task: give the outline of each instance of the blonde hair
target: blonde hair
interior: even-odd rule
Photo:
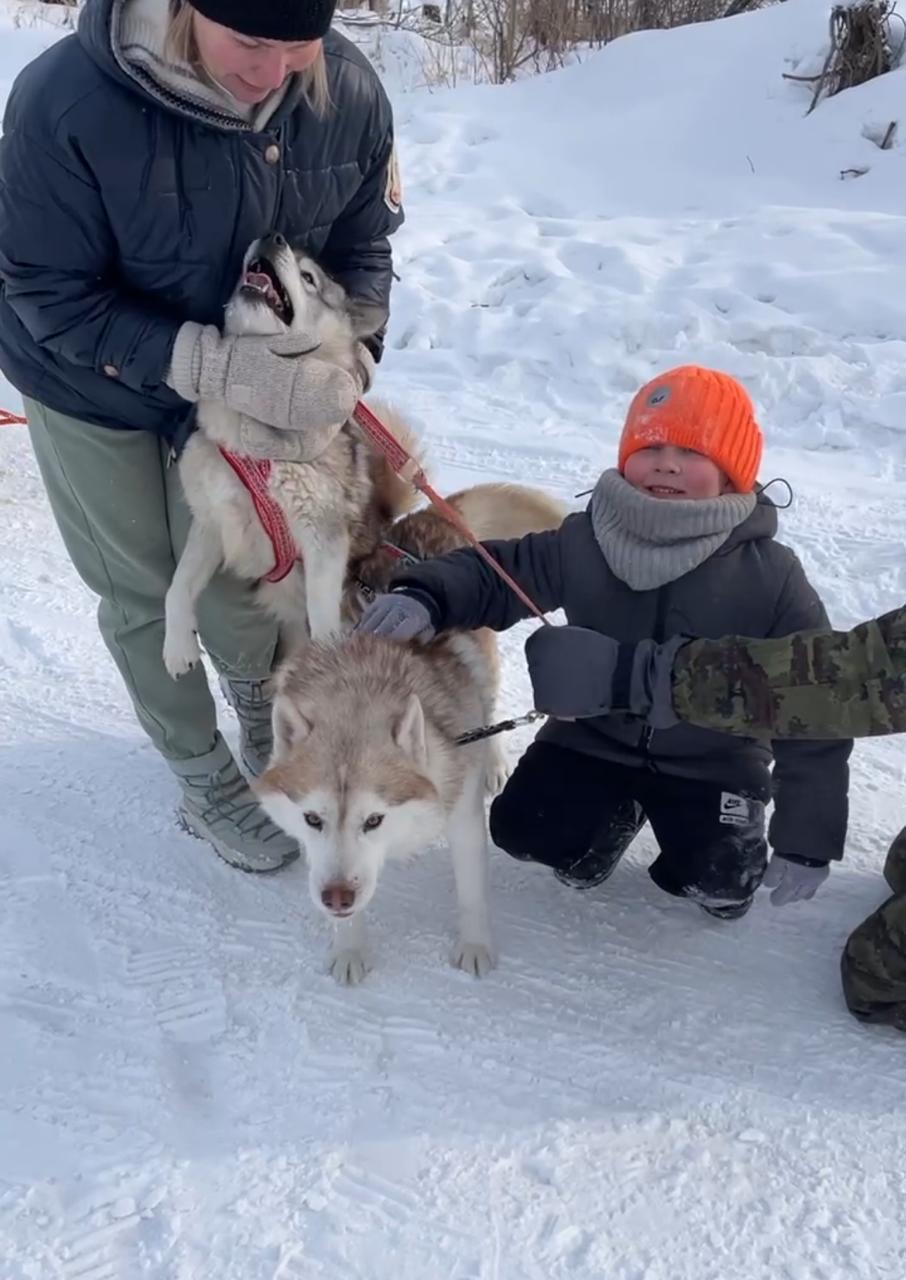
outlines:
[[[193,67],[201,63],[194,30],[194,10],[188,0],[170,0],[169,7],[170,13],[165,43],[165,53],[167,57]],[[317,116],[323,119],[331,105],[325,58],[322,46],[314,63],[301,73],[303,95]]]

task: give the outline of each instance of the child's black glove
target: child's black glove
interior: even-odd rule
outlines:
[[[544,626],[532,633],[524,646],[537,709],[556,718],[571,719],[605,716],[617,712],[628,713],[644,719],[653,729],[671,728],[678,722],[672,706],[672,672],[676,653],[689,639],[678,635],[661,646],[648,639],[635,644],[618,642],[596,631],[576,626]]]

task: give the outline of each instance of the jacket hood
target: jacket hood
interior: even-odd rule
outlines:
[[[84,50],[101,71],[119,84],[159,107],[183,116],[200,124],[227,132],[254,132],[254,124],[225,110],[221,111],[201,97],[184,96],[158,81],[142,67],[126,62],[117,49],[115,36],[128,0],[87,0],[78,19],[77,36]],[[294,77],[267,126],[278,126],[298,102],[302,92],[301,77]],[[332,32],[324,41],[325,53],[332,45]]]
[[[759,484],[756,488],[757,501],[754,510],[742,523],[733,530],[730,536],[717,554],[722,554],[744,543],[766,538],[771,539],[775,538],[778,532],[778,509]]]

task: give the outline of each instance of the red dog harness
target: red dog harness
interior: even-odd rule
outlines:
[[[221,447],[220,452],[250,495],[261,525],[272,545],[275,564],[262,580],[275,583],[283,580],[302,557],[293,537],[283,510],[270,494],[269,485],[272,463],[266,459],[256,459],[231,452]],[[385,539],[381,545],[392,557],[410,564],[419,562],[417,556]]]
[[[220,452],[249,493],[261,524],[272,545],[275,562],[273,567],[264,577],[264,581],[275,583],[283,580],[301,558],[283,510],[270,494],[269,485],[272,464],[270,460],[264,459],[260,460],[232,453],[222,448]]]

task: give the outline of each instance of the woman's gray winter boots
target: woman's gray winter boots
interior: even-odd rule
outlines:
[[[240,759],[247,773],[253,777],[258,777],[267,767],[273,747],[271,681],[231,679],[221,675],[220,685],[225,697],[236,713],[240,730]]]
[[[215,747],[208,755],[190,760],[169,762],[180,781],[182,792],[179,816],[188,831],[211,844],[220,857],[234,867],[251,872],[266,872],[278,869],[299,857],[298,845],[275,825],[263,811],[233,758],[225,741],[218,736]]]

